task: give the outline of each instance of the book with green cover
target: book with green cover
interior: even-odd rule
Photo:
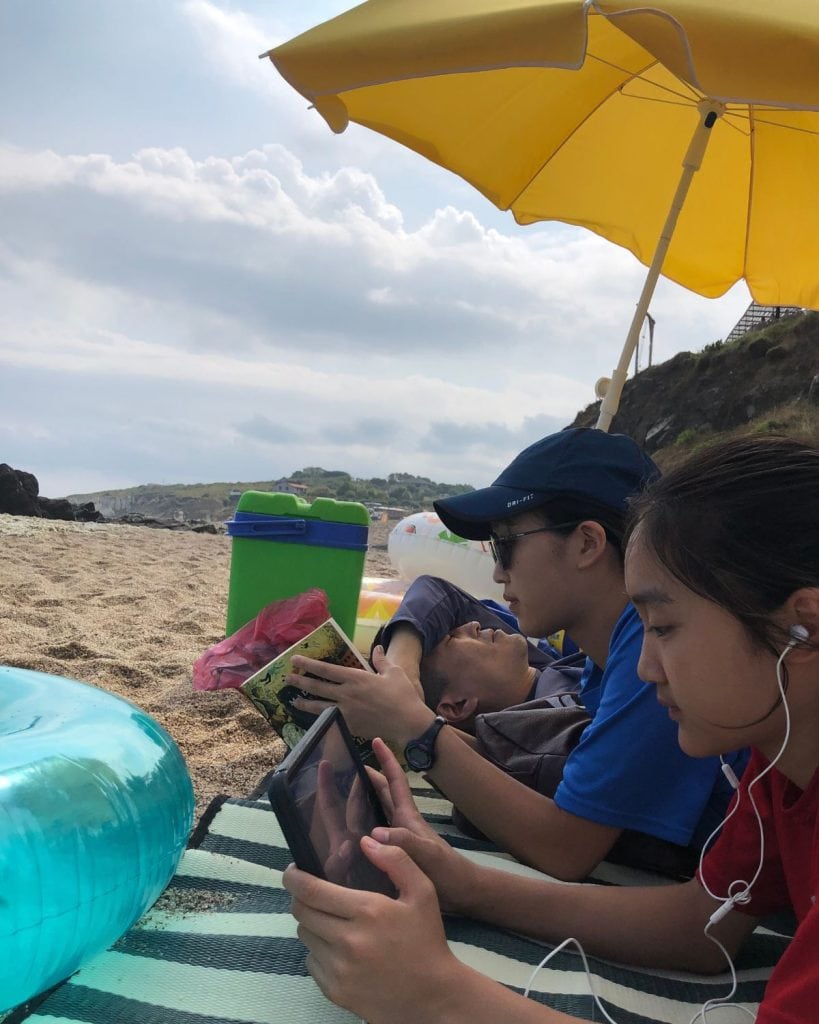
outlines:
[[[287,683],[287,676],[292,673],[303,674],[292,667],[293,655],[301,655],[334,664],[373,671],[347,636],[333,618],[329,618],[313,631],[277,656],[246,680],[238,689],[270,723],[291,750],[318,717],[295,707],[291,703],[300,696],[310,696],[309,691]],[[372,759],[371,741],[355,737],[355,743],[365,761]]]

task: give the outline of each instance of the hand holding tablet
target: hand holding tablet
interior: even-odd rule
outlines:
[[[375,828],[389,823],[338,708],[326,709],[272,776],[269,797],[297,867],[317,876],[347,887],[378,892],[394,897],[397,893],[389,878],[369,861],[360,849],[360,839]]]

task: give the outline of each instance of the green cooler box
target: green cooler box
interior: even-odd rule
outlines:
[[[226,628],[228,636],[256,616],[261,609],[272,601],[293,596],[314,587],[326,591],[332,615],[350,638],[354,633],[366,551],[369,518],[366,508],[358,503],[317,497],[311,504],[292,494],[247,491],[241,496],[233,519],[226,524],[228,534],[232,539],[231,567]]]

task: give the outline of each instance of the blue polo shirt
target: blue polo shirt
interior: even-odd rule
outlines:
[[[657,701],[655,686],[641,682],[636,672],[644,633],[636,610],[628,604],[614,628],[604,671],[588,659],[579,696],[593,718],[566,762],[562,779],[553,798],[559,807],[571,814],[606,825],[636,830],[684,846],[703,843],[722,820],[732,791],[721,771],[718,757],[691,758],[679,748],[676,725]],[[739,777],[747,763],[747,750],[725,756]]]

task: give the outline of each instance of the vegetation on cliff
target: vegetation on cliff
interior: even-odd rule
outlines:
[[[217,521],[231,517],[240,493],[247,490],[276,491],[281,481],[270,480],[185,484],[147,484],[125,489],[70,496],[72,502],[93,501],[106,517],[138,514],[163,519],[208,520]],[[436,482],[428,478],[407,473],[392,473],[385,478],[359,479],[342,470],[328,470],[318,467],[306,467],[292,473],[286,480],[306,487],[305,497],[310,500],[321,496],[400,508],[410,511],[431,508],[433,501],[440,497],[472,490],[471,485]]]

